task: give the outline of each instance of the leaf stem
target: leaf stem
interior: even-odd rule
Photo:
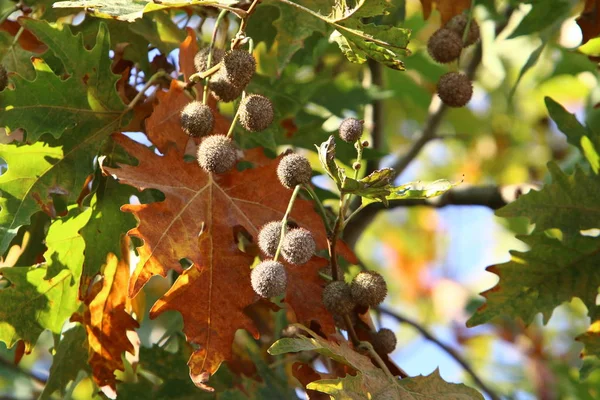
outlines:
[[[164,70],[160,70],[153,75],[152,75],[141,90],[137,94],[131,102],[127,106],[126,112],[132,110],[135,106],[142,98],[147,90],[154,84],[156,80],[162,77],[167,76],[167,74]]]
[[[221,21],[223,20],[228,11],[229,10],[223,9],[219,14],[215,22],[212,34],[208,57],[207,58],[207,68],[208,66],[210,71],[211,67],[213,55],[214,46],[218,32]],[[208,88],[211,74],[205,77],[203,92],[203,104],[206,105],[208,100]]]
[[[231,49],[235,49],[239,47],[245,37],[245,32],[249,18],[253,14],[261,0],[253,0],[253,1],[243,17],[241,19],[240,25],[235,37],[231,45]],[[249,51],[252,52],[252,50]]]
[[[343,229],[349,223],[351,219],[355,216],[366,207],[366,204],[362,203],[361,204],[361,205],[348,216],[345,220],[343,224]]]
[[[295,201],[302,186],[298,184],[295,188],[289,201],[287,209],[281,222],[281,233],[279,243],[274,257],[274,261],[277,261],[281,250],[284,237],[285,237],[288,218],[291,213]]]
[[[304,184],[304,189],[308,192],[315,202],[317,203],[319,212],[326,228],[328,235],[332,232],[329,218],[328,218],[326,209],[325,209],[323,204],[310,184],[306,184],[305,186]]]

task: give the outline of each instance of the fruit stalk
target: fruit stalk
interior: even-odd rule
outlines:
[[[211,40],[207,62],[207,66],[211,67],[210,66],[212,62],[213,52],[214,46],[219,28],[221,22],[224,18],[228,11],[223,9],[219,14],[215,22],[212,35]],[[203,104],[207,105],[208,97],[208,89],[210,78],[209,74],[205,79],[203,91]]]
[[[273,261],[277,261],[281,251],[283,240],[285,236],[288,218],[293,208],[294,203],[300,190],[303,185],[297,185],[294,189],[287,208],[283,218],[281,222],[282,223],[281,230],[281,234],[276,252]]]

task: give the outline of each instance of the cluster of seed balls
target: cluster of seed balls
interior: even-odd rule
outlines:
[[[268,298],[283,295],[287,286],[287,274],[283,263],[274,260],[282,235],[282,221],[271,221],[261,228],[258,235],[258,245],[261,251],[270,258],[260,263],[251,271],[251,284],[254,291],[262,297]],[[280,252],[284,259],[289,263],[295,265],[301,265],[307,263],[315,253],[316,245],[313,236],[309,230],[300,227],[285,230]],[[308,160],[299,154],[289,153],[280,160],[277,170],[278,177],[282,185],[289,189],[300,185],[309,183],[312,173],[312,169]]]
[[[199,101],[192,101],[184,107],[180,115],[180,121],[182,128],[190,137],[204,137],[197,151],[197,159],[199,164],[205,171],[219,174],[231,170],[237,162],[237,149],[233,140],[222,134],[208,135],[213,131],[215,120],[211,108]],[[252,54],[244,50],[236,49],[226,52],[222,49],[214,48],[210,65],[208,67],[209,46],[197,52],[194,62],[197,72],[203,72],[214,66],[219,65],[218,71],[212,76],[209,86],[211,93],[218,101],[229,102],[234,100],[241,95],[251,80],[256,70],[256,62]],[[258,94],[247,94],[239,104],[239,121],[243,128],[251,132],[259,132],[269,127],[273,121],[274,113],[272,102],[266,97]]]
[[[430,38],[427,45],[429,54],[436,62],[443,63],[448,63],[458,59],[463,49],[477,42],[480,36],[478,23],[474,20],[471,20],[465,41],[463,43],[463,36],[469,19],[463,14],[454,16],[444,27],[437,30]],[[451,107],[463,107],[469,102],[473,93],[472,81],[464,74],[459,72],[449,72],[442,76],[439,81],[437,87],[438,94],[441,100],[447,105]]]

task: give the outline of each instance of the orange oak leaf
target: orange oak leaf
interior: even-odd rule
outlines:
[[[180,259],[188,259],[195,265],[182,273],[168,293],[155,304],[151,312],[152,318],[167,310],[178,310],[184,317],[184,331],[189,341],[201,346],[189,360],[190,374],[196,385],[202,386],[223,360],[231,358],[231,345],[236,329],[244,328],[255,334],[251,320],[243,314],[243,309],[257,299],[250,286],[250,265],[254,257],[239,250],[236,241],[236,233],[241,227],[255,239],[261,226],[270,221],[282,219],[292,192],[278,183],[276,171],[278,158],[256,168],[219,175],[206,174],[195,162],[185,162],[176,149],[170,148],[161,156],[122,135],[114,135],[113,139],[139,162],[138,166],[122,165],[118,168],[103,168],[121,182],[141,189],[154,188],[164,192],[165,201],[148,204],[122,206],[122,210],[134,213],[140,224],[128,234],[143,239],[144,245],[138,249],[140,261],[130,281],[130,295],[134,296],[153,275],[165,276],[170,269],[181,271]],[[316,273],[311,277],[309,266],[307,278],[299,278],[300,266],[297,271],[290,269],[289,293],[310,289],[312,301],[292,296],[289,301],[297,316],[310,316],[323,327],[332,327],[329,315],[314,308],[321,295]],[[310,201],[297,200],[290,216],[296,223],[312,232],[318,249],[326,249],[327,240],[323,223]],[[250,159],[256,159],[258,150],[246,151]]]
[[[286,292],[285,302],[289,304],[295,312],[297,321],[301,323],[307,323],[313,320],[318,321],[324,333],[330,334],[335,332],[335,324],[332,316],[324,307],[321,298],[323,289],[326,283],[319,275],[319,271],[324,267],[328,265],[328,260],[320,257],[313,257],[309,262],[303,265],[296,265],[286,264],[286,268],[288,275],[288,287],[293,288]]]
[[[92,376],[94,381],[108,397],[112,398],[116,397],[116,380],[114,370],[124,370],[124,365],[121,357],[124,352],[135,353],[135,348],[127,336],[140,326],[137,321],[129,314],[131,306],[127,294],[127,290],[129,278],[129,264],[127,258],[120,260],[112,253],[108,253],[107,262],[104,268],[103,279],[93,285],[85,300],[86,307],[83,315],[74,314],[71,320],[84,324],[87,333],[89,357],[88,361],[92,370]],[[129,248],[129,240],[125,239],[122,248],[122,254],[128,254]]]
[[[180,69],[186,81],[188,80],[190,76],[196,72],[194,64],[194,57],[199,49],[196,39],[196,34],[192,28],[186,28],[187,33],[187,37],[182,43],[180,47],[179,60],[180,65]]]
[[[433,4],[439,12],[441,16],[441,20],[442,24],[447,23],[452,17],[461,13],[465,10],[469,9],[471,4],[471,0],[421,0],[423,11],[424,19],[428,19],[432,11]]]

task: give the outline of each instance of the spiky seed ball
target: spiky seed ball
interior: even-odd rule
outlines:
[[[228,171],[234,167],[237,160],[237,152],[234,144],[231,139],[223,135],[212,135],[207,137],[203,140],[198,148],[197,155],[197,159],[200,166],[207,172],[219,173],[223,173]]]
[[[453,17],[444,27],[455,32],[462,38],[465,29],[468,21],[468,17],[464,14],[460,14]],[[475,43],[479,40],[480,36],[480,32],[478,23],[473,19],[472,19],[469,27],[469,31],[467,35],[466,39],[464,43],[464,47],[467,47]]]
[[[222,60],[222,68],[228,81],[238,87],[245,88],[251,80],[256,70],[256,62],[252,54],[244,50],[239,49],[235,49],[226,53]]]
[[[347,142],[352,143],[359,139],[362,134],[364,121],[353,118],[346,118],[341,122],[339,129],[339,134],[341,139]]]
[[[193,101],[186,105],[182,111],[180,117],[180,122],[183,129],[188,136],[197,137],[204,136],[210,133],[214,126],[214,119],[211,108],[199,101]]]
[[[213,96],[217,101],[226,102],[230,102],[241,96],[244,89],[243,87],[239,87],[230,82],[226,77],[224,71],[220,70],[211,77],[209,83],[209,87]]]
[[[350,292],[350,288],[344,281],[333,281],[324,288],[322,295],[322,300],[325,307],[329,312],[335,315],[344,315],[352,311],[355,305]]]
[[[427,45],[428,51],[431,56],[436,62],[443,63],[448,63],[456,60],[459,56],[463,48],[461,36],[454,31],[446,28],[441,28],[435,32],[430,38]]]
[[[282,158],[279,163],[277,170],[278,177],[283,186],[289,189],[293,189],[297,184],[305,184],[309,182],[312,174],[312,169],[308,160],[302,156],[294,153],[290,153]]]
[[[194,58],[194,65],[197,72],[203,72],[210,68],[207,66],[208,62],[208,58],[210,49],[209,47],[205,47],[196,54]],[[213,53],[210,67],[211,67],[221,62],[226,52],[222,49],[217,48],[213,48]]]
[[[397,343],[397,339],[395,334],[391,330],[386,328],[382,328],[376,333],[372,334],[372,342],[373,346],[378,353],[384,354],[388,354],[394,351],[396,347]]]
[[[281,234],[281,221],[271,221],[263,226],[260,230],[258,236],[258,243],[259,247],[266,255],[270,257],[274,257],[280,240]]]
[[[287,284],[287,274],[284,266],[282,263],[271,260],[267,260],[258,264],[251,272],[251,284],[254,291],[261,297],[268,298],[283,295],[285,292]]]
[[[0,91],[4,90],[7,87],[8,83],[8,75],[7,71],[4,66],[0,64]]]
[[[473,93],[473,87],[471,82],[466,75],[458,72],[450,72],[443,75],[438,82],[437,91],[440,98],[445,104],[451,107],[464,107],[470,100]]]
[[[239,120],[241,125],[247,130],[251,132],[259,132],[269,127],[273,120],[274,116],[273,104],[270,99],[261,95],[253,94],[245,97],[241,102],[239,106],[240,108]]]
[[[299,265],[304,264],[310,260],[314,254],[316,249],[316,245],[311,232],[303,228],[298,228],[287,232],[283,240],[281,253],[285,259],[287,261],[292,264]]]
[[[352,297],[355,302],[360,305],[372,307],[376,306],[384,300],[387,294],[387,286],[385,280],[379,273],[372,271],[364,271],[356,275],[352,281],[350,287]]]

